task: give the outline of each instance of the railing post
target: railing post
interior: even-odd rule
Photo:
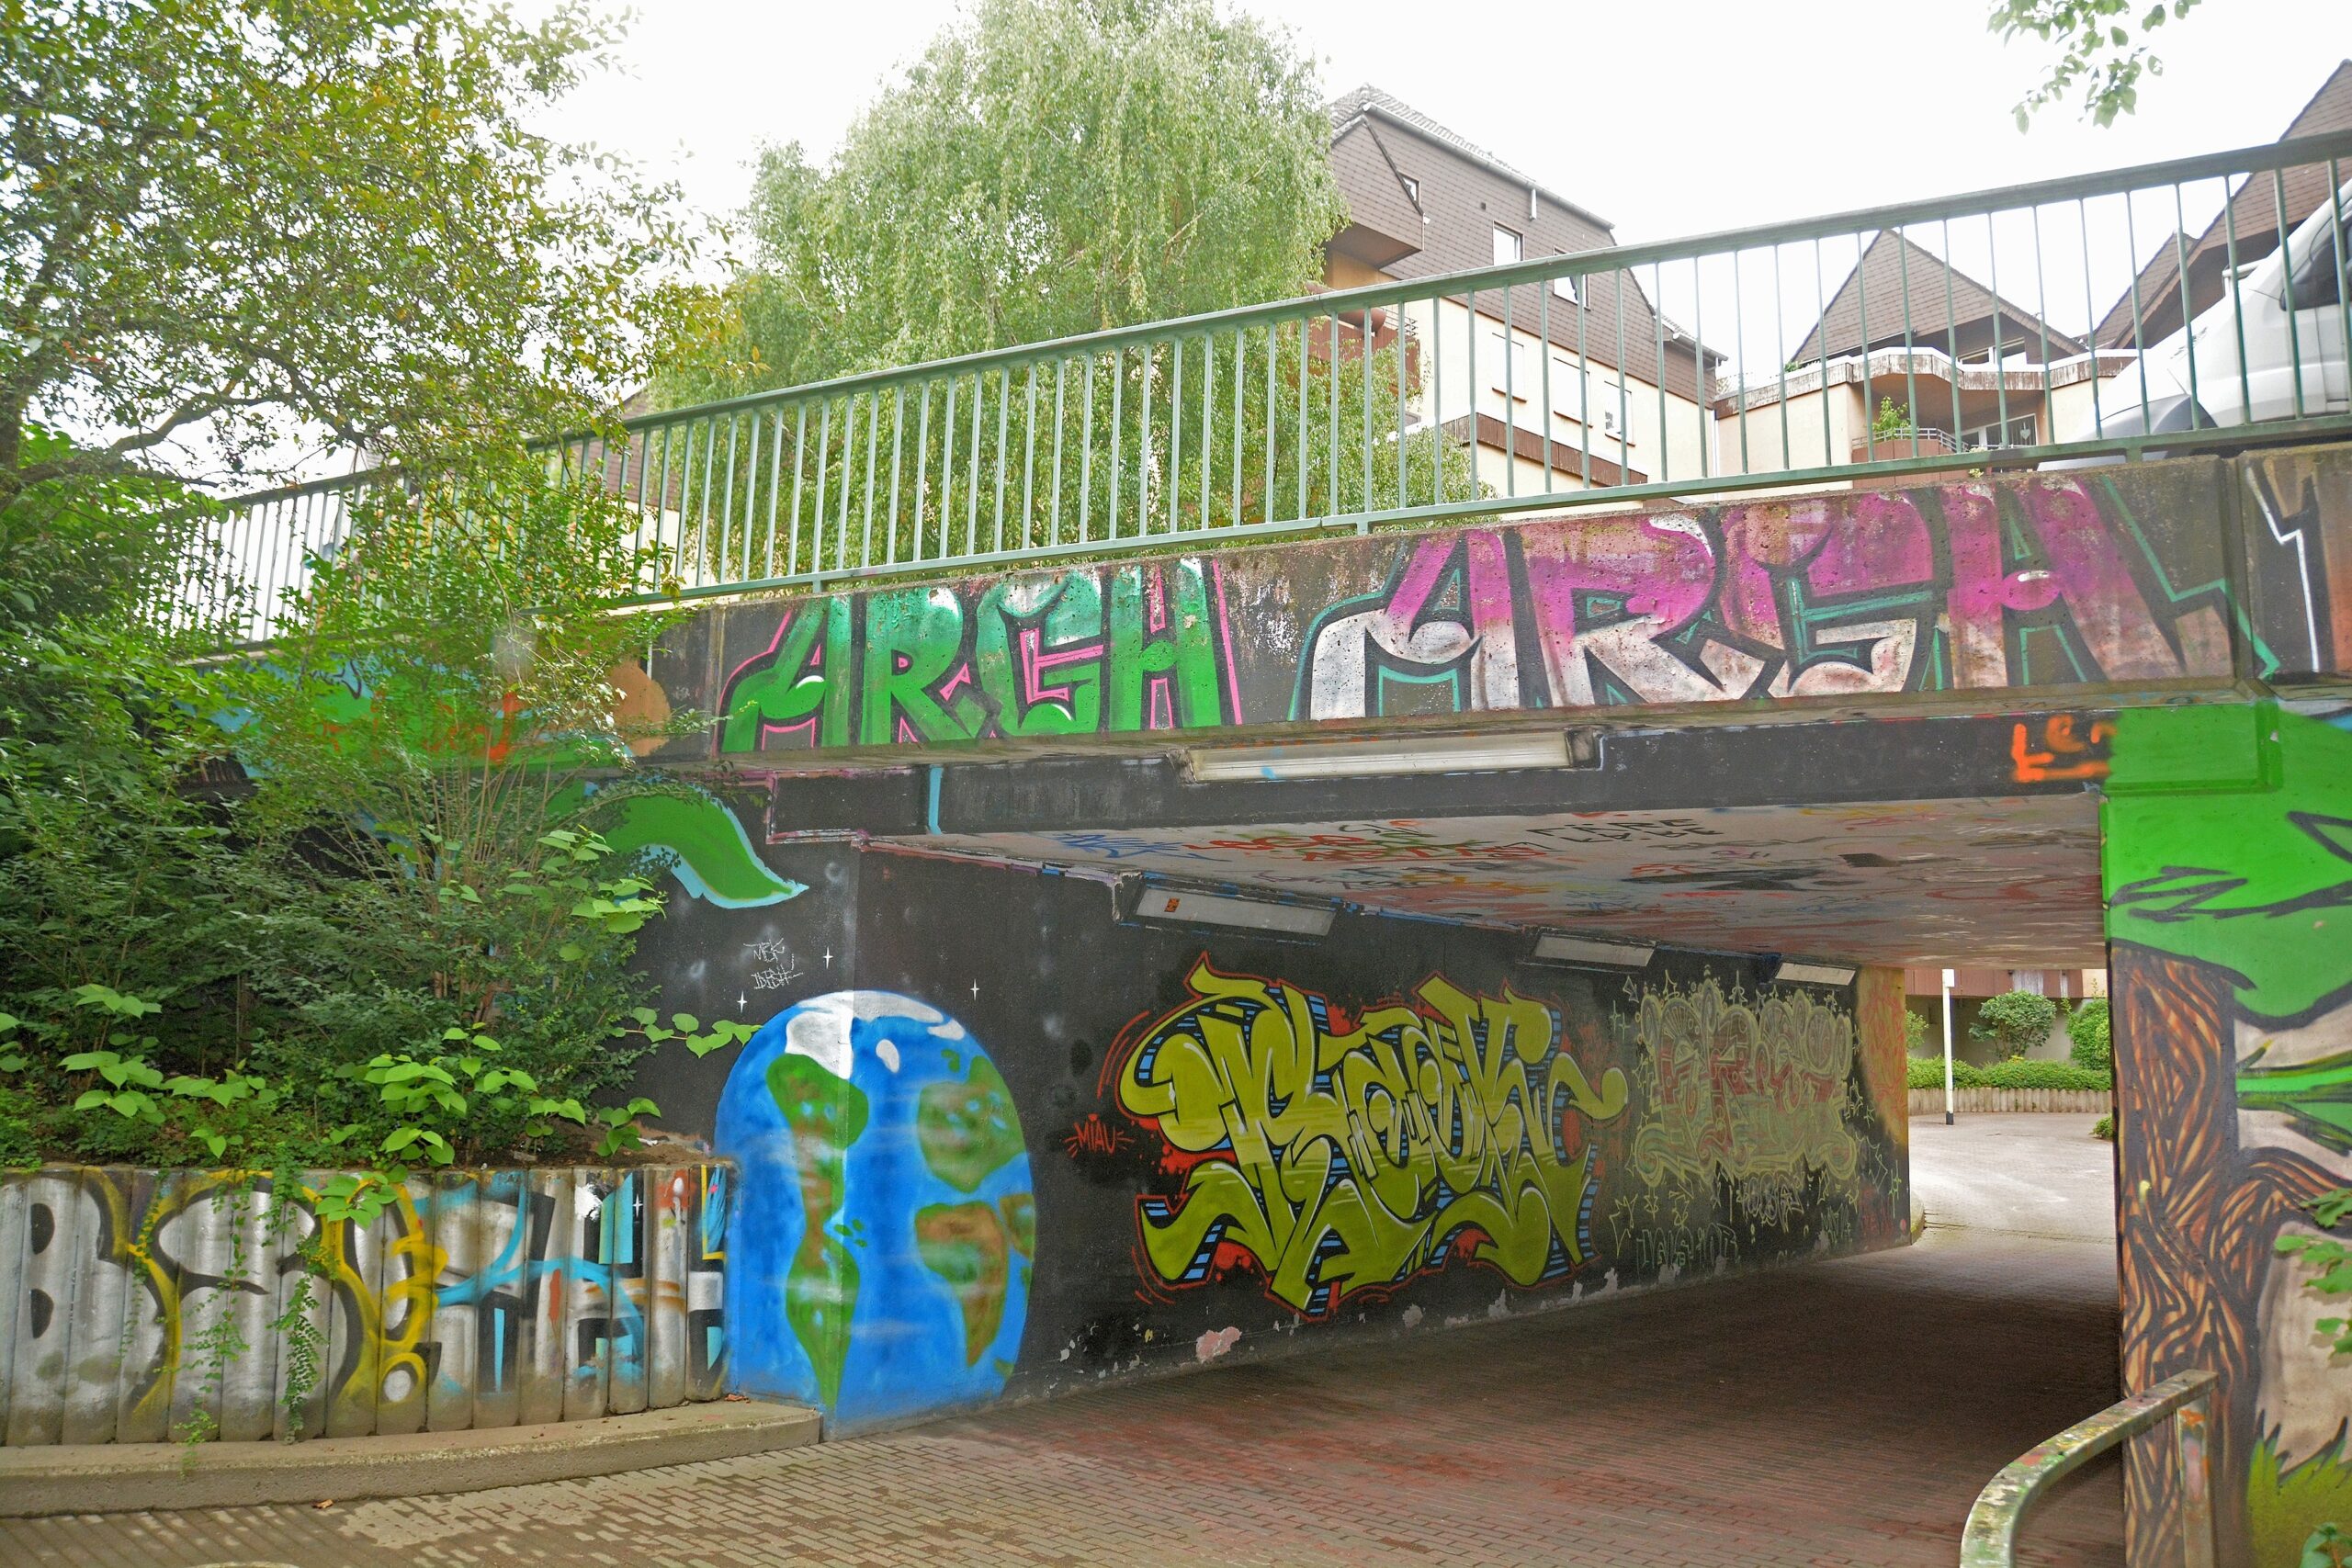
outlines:
[[[2173,1424],[2179,1478],[2183,1568],[2214,1568],[2214,1529],[2209,1442],[2211,1432],[2211,1385],[2176,1411]]]

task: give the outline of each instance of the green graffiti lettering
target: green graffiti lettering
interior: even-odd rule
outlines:
[[[1109,644],[1110,683],[1108,729],[1137,732],[1151,725],[1150,692],[1155,682],[1165,680],[1171,690],[1171,723],[1178,728],[1212,728],[1223,722],[1224,711],[1213,618],[1204,570],[1199,559],[1187,558],[1176,561],[1123,566],[1113,576]]]
[[[900,719],[921,741],[964,740],[977,737],[987,717],[984,706],[970,690],[959,690],[944,706],[932,689],[955,666],[963,646],[964,614],[955,591],[944,587],[876,592],[865,601],[865,630],[858,731],[861,744],[884,745],[895,741]]]
[[[981,598],[977,613],[975,663],[978,682],[996,710],[999,727],[1005,735],[1017,738],[1094,734],[1101,727],[1102,608],[1100,588],[1091,574],[1073,572],[1054,580],[999,582]]]
[[[771,654],[739,672],[722,694],[721,752],[760,750],[766,729],[793,727],[817,717],[816,744],[836,746],[848,744],[851,691],[845,678],[852,656],[851,604],[846,599],[835,598],[806,603],[793,611]]]

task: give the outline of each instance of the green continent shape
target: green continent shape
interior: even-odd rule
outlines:
[[[922,1087],[917,1101],[917,1136],[924,1162],[933,1174],[960,1192],[974,1192],[989,1173],[1024,1152],[1017,1118],[1006,1084],[990,1060],[976,1056],[964,1080],[940,1078]]]
[[[806,886],[775,873],[759,859],[736,817],[722,802],[707,795],[663,793],[628,795],[603,821],[603,837],[624,857],[649,849],[667,850],[677,858],[674,869],[688,891],[723,908],[749,908],[782,902],[807,891]]]
[[[778,1056],[769,1068],[768,1086],[792,1134],[797,1180],[802,1200],[805,1229],[786,1280],[786,1316],[816,1371],[821,1401],[828,1406],[837,1404],[860,1283],[860,1272],[849,1249],[830,1233],[844,1198],[843,1170],[846,1154],[866,1125],[870,1110],[865,1093],[808,1057],[788,1054]]]
[[[2265,1021],[2301,1018],[2352,991],[2352,732],[2263,704],[2128,709],[2119,715],[2103,827],[2109,937],[2225,970],[2245,1011]]]
[[[914,1215],[917,1249],[925,1267],[944,1281],[957,1300],[963,1321],[967,1366],[975,1365],[1001,1328],[1006,1303],[1011,1248],[995,1210],[983,1201],[946,1205],[927,1205]]]

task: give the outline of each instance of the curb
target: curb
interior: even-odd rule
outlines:
[[[729,1400],[597,1419],[514,1427],[281,1442],[212,1443],[192,1450],[181,1444],[62,1445],[0,1449],[0,1517],[107,1513],[415,1496],[589,1477],[632,1470],[735,1458],[817,1442],[822,1417],[815,1410],[795,1405]]]

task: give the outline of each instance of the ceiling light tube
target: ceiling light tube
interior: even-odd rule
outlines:
[[[1163,923],[1214,926],[1292,936],[1320,938],[1329,934],[1336,913],[1331,906],[1290,904],[1160,886],[1144,887],[1133,913],[1139,919]]]
[[[1638,968],[1648,964],[1655,952],[1655,944],[1621,942],[1581,938],[1555,932],[1540,934],[1528,957],[1532,963]]]
[[[1566,730],[1382,739],[1364,743],[1329,742],[1188,749],[1182,753],[1185,777],[1191,783],[1282,782],[1371,776],[1566,768],[1583,762]]]
[[[1858,972],[1854,966],[1784,961],[1776,965],[1772,977],[1775,983],[1805,983],[1833,986],[1842,986],[1851,983]]]

